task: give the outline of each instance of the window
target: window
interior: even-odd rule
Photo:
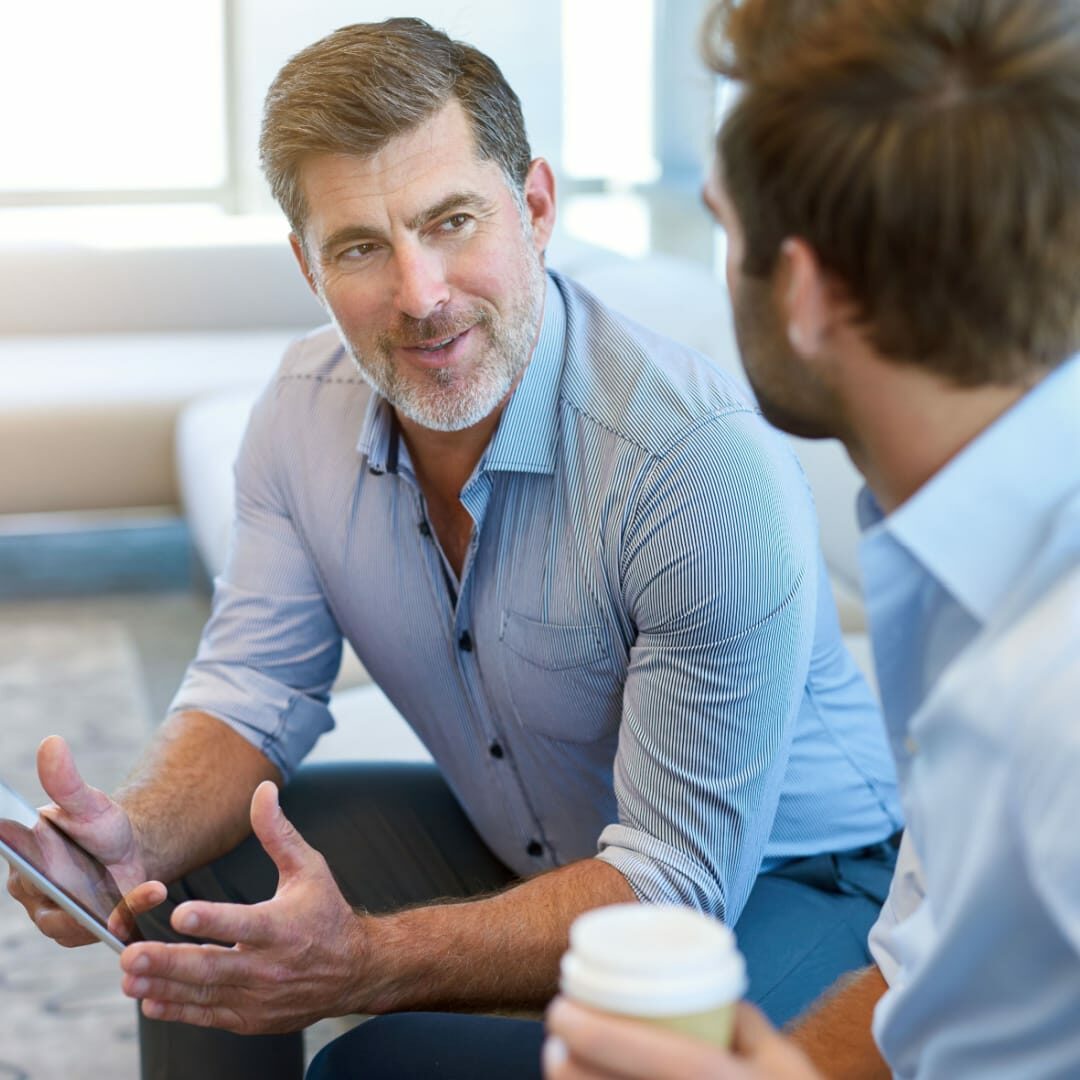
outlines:
[[[0,98],[5,104],[0,129],[6,160],[0,175],[0,205],[38,205],[126,201],[227,201],[232,178],[228,150],[228,100],[226,70],[229,0],[186,0],[180,5],[134,0],[36,0],[32,3],[6,5],[0,20]]]
[[[401,10],[387,0],[312,0],[280,6],[255,0],[27,0],[0,5],[0,129],[5,161],[0,173],[1,243],[79,238],[109,246],[230,241],[259,242],[281,234],[281,218],[261,176],[257,156],[258,130],[266,87],[282,63],[299,47],[350,21],[377,20]],[[522,98],[533,146],[559,169],[564,223],[570,233],[630,255],[658,249],[709,259],[697,197],[713,124],[713,83],[696,52],[697,31],[708,0],[523,0],[416,0],[411,10],[493,55]]]
[[[579,180],[602,179],[621,186],[656,181],[661,170],[654,154],[653,82],[654,0],[563,0],[564,126],[563,166],[567,177]]]
[[[706,166],[713,127],[713,82],[697,52],[698,33],[708,0],[562,0],[563,85],[563,159],[564,221],[570,234],[633,257],[657,250],[686,255],[710,265],[713,255],[707,220],[700,208],[698,194]]]

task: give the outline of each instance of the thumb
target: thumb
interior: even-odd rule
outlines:
[[[70,749],[63,738],[53,735],[43,740],[37,751],[37,765],[40,782],[47,795],[68,816],[79,821],[93,820],[109,809],[112,804],[105,793],[87,785],[79,773]]]
[[[308,865],[311,855],[315,853],[280,809],[278,787],[271,781],[262,781],[253,794],[250,813],[253,831],[267,853],[275,863],[282,878],[297,875]]]
[[[740,1001],[737,1006],[732,1050],[740,1056],[751,1057],[771,1038],[777,1036],[777,1031],[761,1011],[749,1002]]]

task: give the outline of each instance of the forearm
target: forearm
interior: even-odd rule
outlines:
[[[807,1010],[786,1032],[823,1074],[833,1080],[889,1080],[891,1074],[873,1039],[871,1030],[874,1008],[887,989],[887,985],[877,966],[871,966],[839,982]]]
[[[406,1009],[479,1009],[497,1007],[541,1007],[557,991],[558,961],[566,948],[570,923],[584,911],[607,904],[635,901],[635,894],[621,873],[600,859],[586,859],[532,879],[495,896],[463,903],[423,907],[386,916],[367,918],[365,967],[378,987],[365,1009],[378,1012]]]
[[[248,811],[253,790],[264,778],[280,782],[280,774],[265,755],[218,719],[199,712],[185,712],[167,719],[130,775],[114,796],[131,818],[147,875],[167,882],[233,848],[250,830]]]

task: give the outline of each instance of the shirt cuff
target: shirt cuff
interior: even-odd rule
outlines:
[[[334,722],[325,700],[298,691],[249,668],[196,661],[190,668],[168,710],[170,715],[182,711],[199,711],[213,716],[225,723],[258,749],[278,768],[286,782],[321,735],[333,729]]]
[[[906,829],[901,841],[890,890],[879,916],[869,933],[868,948],[886,983],[893,985],[901,965],[901,949],[895,934],[897,927],[919,909],[925,895],[925,885],[922,868]]]
[[[723,887],[708,872],[685,853],[642,831],[623,825],[614,824],[606,827],[600,835],[597,857],[618,869],[628,881],[639,901],[649,903],[675,903],[692,908],[729,922]]]

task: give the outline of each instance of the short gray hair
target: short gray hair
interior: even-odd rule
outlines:
[[[380,23],[354,24],[339,29],[293,56],[275,77],[266,97],[260,142],[261,163],[274,196],[299,237],[308,213],[299,181],[299,170],[306,157],[327,152],[369,156],[394,138],[426,122],[453,98],[460,102],[471,126],[479,156],[498,164],[520,205],[531,156],[519,99],[493,61],[474,47],[454,40],[417,18],[393,18]]]

